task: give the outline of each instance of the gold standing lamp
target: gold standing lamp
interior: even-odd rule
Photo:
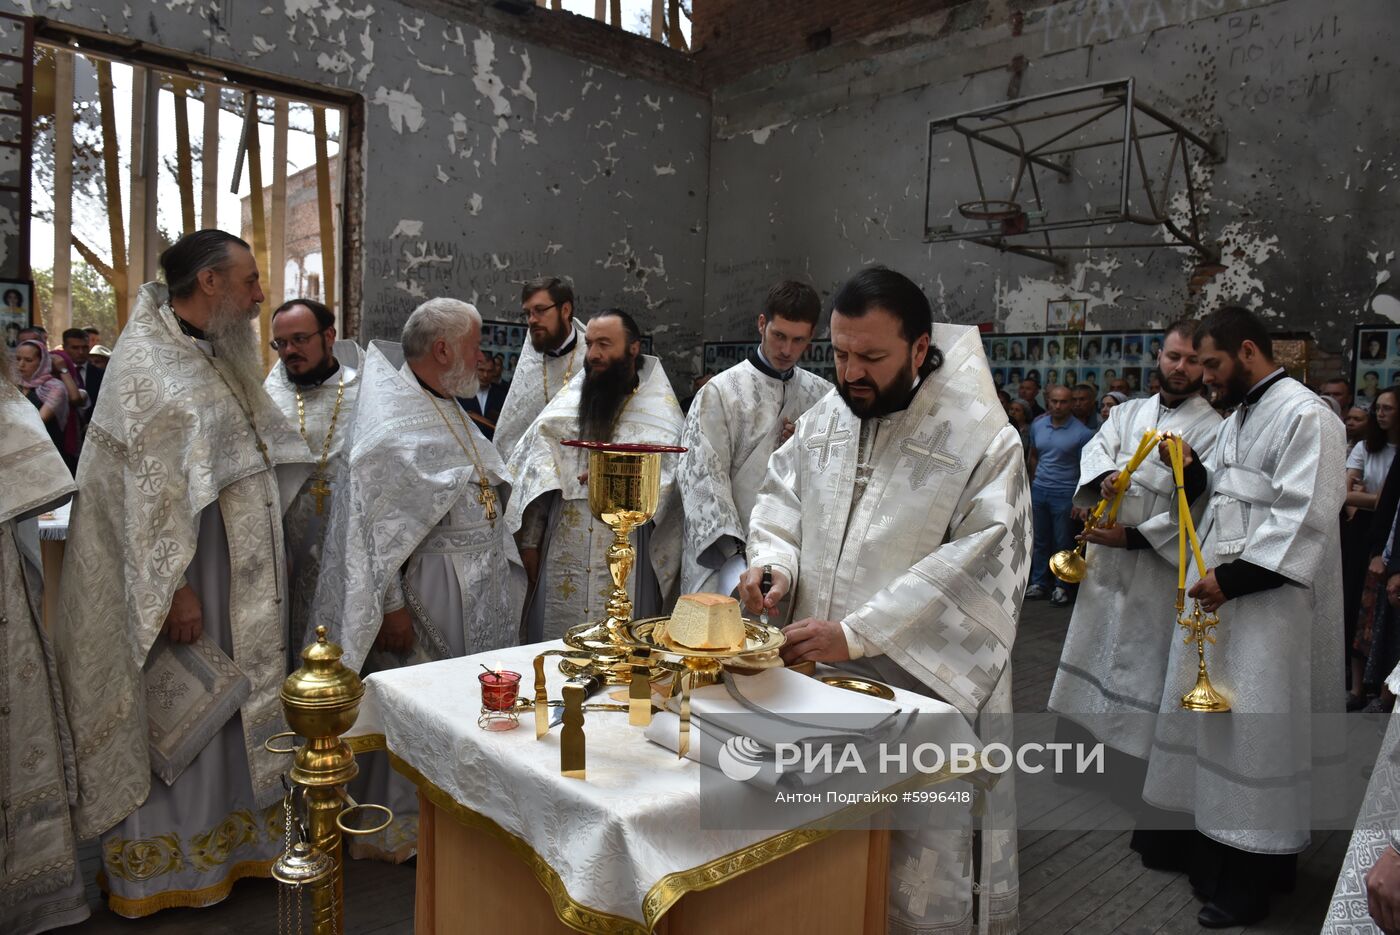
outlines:
[[[1170,435],[1167,440],[1178,500],[1179,529],[1178,534],[1178,586],[1175,604],[1178,625],[1186,629],[1185,643],[1195,642],[1198,656],[1197,678],[1194,687],[1181,698],[1181,705],[1184,710],[1209,713],[1228,712],[1231,704],[1213,686],[1208,674],[1205,658],[1205,644],[1217,642],[1213,631],[1219,624],[1218,616],[1204,612],[1199,600],[1194,600],[1191,615],[1185,616],[1186,578],[1188,564],[1187,549],[1188,540],[1200,577],[1204,578],[1207,572],[1185,491],[1184,480],[1184,453],[1181,438]]]
[[[384,830],[392,820],[392,812],[384,806],[354,803],[345,786],[359,773],[353,750],[340,738],[354,726],[365,689],[357,674],[343,666],[341,646],[327,641],[325,627],[317,627],[317,640],[302,651],[303,666],[285,679],[280,694],[287,722],[293,730],[273,735],[264,745],[272,753],[296,755],[289,777],[294,785],[284,802],[288,823],[288,847],[274,864],[273,875],[295,891],[297,933],[301,929],[300,888],[310,889],[312,906],[311,927],[315,935],[340,935],[344,931],[342,834],[372,834]],[[384,820],[370,829],[358,827],[352,815],[378,812]],[[276,747],[273,742],[288,737],[306,737],[306,744],[295,748]],[[298,818],[293,803],[299,789],[305,813]],[[291,919],[279,920],[289,928]]]

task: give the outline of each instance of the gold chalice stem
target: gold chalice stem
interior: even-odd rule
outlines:
[[[626,583],[635,561],[635,551],[630,542],[631,523],[620,519],[613,528],[614,540],[607,550],[606,557],[614,586],[607,605],[607,626],[612,643],[620,647],[624,647],[623,629],[631,621],[633,606],[627,591]]]

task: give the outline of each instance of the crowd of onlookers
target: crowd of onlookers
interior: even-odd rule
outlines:
[[[112,352],[101,344],[101,332],[95,327],[67,329],[61,335],[61,346],[51,348],[49,334],[41,325],[20,329],[10,350],[13,356],[11,379],[19,390],[38,410],[48,432],[70,470],[75,473],[85,436],[87,423],[100,392],[103,373]]]

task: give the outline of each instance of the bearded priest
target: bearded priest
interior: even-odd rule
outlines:
[[[586,368],[542,410],[510,457],[507,468],[515,488],[506,512],[507,527],[515,534],[530,583],[525,622],[526,642],[560,638],[573,625],[603,619],[612,584],[605,555],[614,535],[607,526],[593,517],[588,504],[588,452],[560,444],[571,439],[675,446],[680,438],[684,418],[659,359],[641,353],[641,334],[633,317],[620,309],[604,309],[589,322],[586,332]],[[632,597],[635,619],[657,614],[674,600],[678,581],[682,533],[675,457],[661,455],[660,505],[651,521],[633,533],[637,557],[632,576]]]
[[[450,298],[434,298],[420,305],[403,325],[402,346],[375,341],[368,352],[342,487],[334,498],[313,618],[343,647],[345,666],[373,671],[483,652],[517,643],[525,579],[498,505],[505,492],[505,465],[457,400],[476,395],[482,319],[473,305]],[[417,838],[417,795],[413,784],[392,772],[383,753],[361,758],[362,772],[352,791],[359,800],[389,805],[396,815],[388,830],[351,841],[351,854],[399,862],[413,855]]]
[[[309,472],[310,450],[263,390],[264,369],[253,322],[263,297],[253,253],[245,242],[221,230],[204,230],[185,236],[160,256],[167,284],[145,284],[111,357],[80,464],[62,580],[61,617],[55,635],[64,699],[76,747],[76,828],[81,838],[100,834],[111,910],[135,918],[166,908],[205,906],[222,900],[241,876],[266,876],[283,845],[282,781],[285,759],[264,749],[264,741],[285,728],[278,693],[284,676],[287,579],[281,514]],[[249,685],[243,701],[231,688],[242,675]],[[201,713],[187,722],[175,716],[185,711]]]
[[[493,441],[503,458],[509,459],[516,445],[546,405],[582,370],[585,352],[583,327],[574,317],[575,301],[573,289],[567,281],[556,277],[543,277],[527,281],[522,287],[520,319],[528,328],[528,338],[522,347],[510,386],[496,425]]]
[[[749,525],[748,569],[740,580],[741,599],[752,614],[791,598],[792,613],[782,654],[788,664],[811,660],[944,700],[972,722],[985,743],[1009,733],[1009,726],[986,716],[1011,713],[1010,656],[1029,568],[1030,497],[1019,437],[1000,404],[976,328],[933,324],[930,303],[915,282],[892,270],[875,266],[858,273],[839,289],[832,302],[831,329],[839,393],[826,396],[798,420],[796,433],[773,455]],[[891,841],[889,930],[900,932],[971,932],[975,866],[979,866],[980,919],[991,932],[1015,931],[1018,889],[1015,856],[1014,791],[1006,773],[990,794],[979,863],[973,860],[970,828],[894,834]],[[765,598],[759,589],[766,568],[773,583]]]
[[[335,316],[325,305],[312,299],[300,298],[283,303],[272,315],[272,346],[280,358],[263,384],[269,395],[306,441],[316,462],[313,471],[287,510],[284,523],[291,595],[289,649],[292,655],[289,671],[301,666],[299,658],[319,574],[324,529],[330,510],[330,501],[343,473],[351,424],[359,390],[360,348],[352,341],[336,341]]]
[[[832,388],[826,380],[797,366],[821,315],[821,303],[816,291],[804,283],[786,280],[770,288],[758,321],[759,343],[746,360],[716,376],[698,392],[687,415],[682,444],[688,449],[680,458],[680,486],[684,509],[685,543],[682,570],[684,593],[731,591],[746,563],[744,553],[749,517],[759,487],[766,474],[769,457],[794,432],[796,420]]]

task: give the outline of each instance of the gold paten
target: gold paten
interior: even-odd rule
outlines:
[[[880,683],[852,677],[840,676],[822,676],[817,680],[827,685],[866,695],[872,696],[888,700],[894,700],[895,696],[893,691],[890,687]]]

